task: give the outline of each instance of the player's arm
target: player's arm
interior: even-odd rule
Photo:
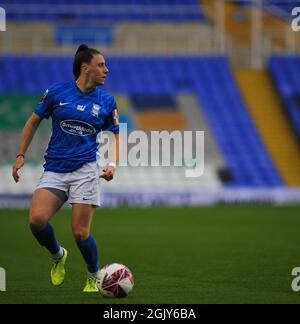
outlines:
[[[15,164],[13,165],[12,174],[13,177],[16,183],[17,181],[18,183],[19,179],[18,170],[22,168],[24,164],[25,160],[25,155],[28,148],[37,130],[42,119],[42,118],[35,113],[33,113],[27,121],[23,129],[20,140],[19,145],[18,153],[17,155]]]
[[[116,166],[118,165],[119,161],[120,143],[119,138],[119,134],[114,134],[114,140],[110,142],[110,146],[111,145],[115,146],[109,149],[110,154],[109,159],[110,163],[102,170],[103,172],[100,176],[100,178],[102,178],[106,180],[106,181],[110,181],[113,179],[115,172]]]

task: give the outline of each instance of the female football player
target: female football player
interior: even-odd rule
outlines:
[[[15,182],[19,181],[18,171],[23,167],[27,150],[38,127],[43,118],[52,118],[52,135],[45,154],[44,171],[32,198],[29,218],[30,228],[36,240],[50,252],[53,258],[53,264],[51,270],[51,280],[53,285],[59,286],[63,283],[65,276],[65,264],[67,257],[67,250],[57,241],[52,226],[48,223],[52,217],[62,206],[67,199],[72,206],[72,232],[81,253],[87,266],[88,272],[87,280],[83,292],[97,292],[97,279],[99,267],[97,245],[90,231],[93,216],[96,208],[99,204],[99,177],[109,181],[113,179],[118,158],[119,130],[117,108],[114,97],[101,90],[100,86],[104,85],[108,72],[103,55],[97,50],[81,44],[75,55],[73,65],[73,72],[75,80],[71,82],[61,82],[53,84],[47,89],[39,103],[25,125],[20,140],[19,147],[12,173]],[[115,153],[110,163],[103,169],[101,174],[97,163],[98,147],[97,135],[102,131],[111,131],[115,137]]]

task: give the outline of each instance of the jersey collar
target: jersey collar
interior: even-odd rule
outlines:
[[[73,81],[74,86],[79,93],[83,95],[89,95],[96,94],[97,88],[98,88],[97,86],[94,88],[86,92],[81,91],[81,89],[77,86],[76,81]]]

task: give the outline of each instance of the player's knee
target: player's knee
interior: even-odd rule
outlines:
[[[89,231],[83,228],[75,228],[77,229],[73,229],[73,234],[74,238],[78,243],[78,241],[82,241],[86,240],[89,236]]]
[[[45,228],[46,224],[44,221],[38,218],[30,218],[29,225],[32,232],[37,232],[43,230]]]

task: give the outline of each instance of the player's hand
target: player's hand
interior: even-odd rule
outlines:
[[[112,166],[107,166],[102,170],[103,172],[100,176],[100,178],[102,178],[106,180],[107,181],[111,181],[113,179],[115,171],[115,168]]]
[[[18,156],[14,165],[13,166],[12,171],[12,175],[14,179],[15,182],[17,183],[19,180],[20,176],[18,174],[18,170],[20,170],[24,165],[25,160],[23,156]]]

